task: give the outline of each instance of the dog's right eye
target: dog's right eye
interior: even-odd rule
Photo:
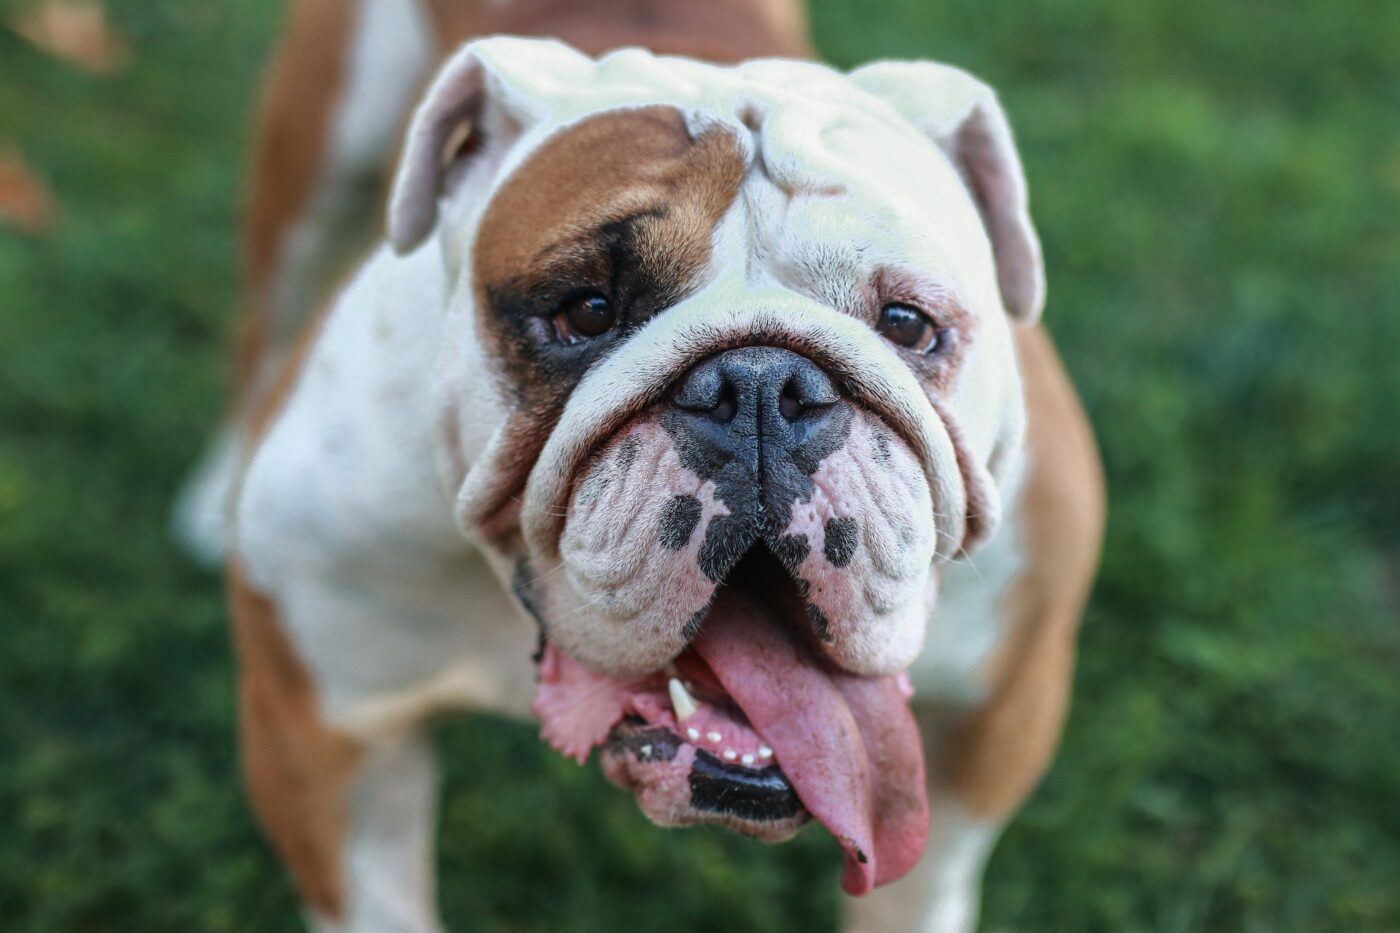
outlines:
[[[603,335],[615,326],[617,317],[611,301],[598,291],[586,291],[568,297],[561,303],[552,320],[556,336],[562,343],[575,344]]]

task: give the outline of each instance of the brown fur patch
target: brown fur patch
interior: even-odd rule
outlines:
[[[501,504],[518,490],[572,390],[593,362],[656,314],[683,298],[698,283],[711,258],[713,229],[734,200],[746,169],[736,139],[719,129],[692,139],[678,111],[669,106],[603,112],[564,130],[534,153],[492,199],[478,231],[473,258],[484,343],[516,397],[518,408],[512,422],[517,475],[500,478]],[[549,323],[563,298],[586,288],[608,296],[619,317],[613,330],[581,345],[566,346],[549,338]]]
[[[608,111],[562,131],[531,156],[496,195],[483,218],[477,238],[474,260],[477,279],[488,291],[517,283],[527,288],[549,287],[558,267],[597,250],[594,241],[605,226],[640,217],[638,258],[655,277],[694,278],[709,257],[712,229],[735,198],[745,168],[736,142],[718,129],[692,140],[679,112],[670,106]]]
[[[259,106],[244,243],[247,309],[238,338],[236,369],[240,392],[249,391],[280,322],[272,321],[271,293],[278,255],[287,231],[304,213],[323,169],[332,112],[342,89],[355,5],[345,0],[296,0],[290,11],[286,34],[270,65]]]
[[[721,62],[732,62],[760,56],[810,57],[813,53],[807,40],[802,5],[794,0],[615,0],[511,0],[503,5],[484,0],[428,0],[427,4],[438,31],[440,47],[445,53],[472,36],[498,34],[558,37],[592,56],[633,44],[664,54],[675,54]]]
[[[1068,702],[1078,624],[1097,566],[1105,514],[1103,474],[1089,425],[1044,327],[1015,329],[1028,412],[1029,471],[1022,501],[1026,571],[1007,598],[1008,636],[987,672],[993,697],[954,730],[945,749],[943,779],[971,811],[982,816],[1005,817],[1030,793],[1046,769],[1057,745]]]
[[[275,603],[251,587],[240,566],[231,565],[228,580],[234,625],[234,637],[239,663],[240,743],[245,779],[258,821],[289,868],[303,900],[328,918],[341,919],[345,909],[342,856],[347,837],[349,787],[361,758],[361,750],[353,741],[330,728],[321,717],[314,684],[283,630]]]

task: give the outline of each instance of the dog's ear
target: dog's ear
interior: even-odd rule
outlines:
[[[1007,117],[990,87],[958,68],[930,62],[877,62],[850,73],[851,81],[886,101],[929,136],[946,153],[960,173],[982,217],[992,245],[1001,297],[1006,310],[1017,320],[1031,322],[1039,318],[1045,299],[1044,269],[1039,241],[1029,214],[1027,186]]]
[[[387,218],[387,237],[396,253],[405,254],[416,248],[435,226],[447,162],[455,155],[447,151],[449,141],[457,142],[455,148],[465,150],[476,132],[486,88],[485,64],[471,45],[463,48],[441,68],[413,114],[391,190]]]
[[[588,58],[558,41],[504,37],[476,40],[463,46],[443,65],[419,103],[411,119],[390,194],[387,218],[387,240],[400,255],[414,250],[436,225],[440,200],[444,196],[455,165],[480,153],[484,136],[515,138],[549,114],[553,101],[575,86],[585,84],[594,64]]]

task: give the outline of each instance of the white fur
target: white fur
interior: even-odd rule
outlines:
[[[417,696],[442,702],[441,684],[455,682],[464,664],[495,668],[496,702],[511,695],[512,679],[529,684],[532,631],[514,612],[453,524],[450,497],[440,484],[433,454],[438,424],[431,374],[441,340],[444,281],[435,251],[429,247],[401,260],[382,250],[368,262],[338,299],[287,403],[247,468],[237,515],[238,554],[253,584],[280,603],[289,633],[323,691],[323,703],[332,722],[360,735],[375,721],[402,725],[403,717],[382,712],[407,706],[426,714],[431,706],[406,699]],[[520,650],[509,668],[486,658],[508,646]],[[484,698],[465,688],[459,704]]]
[[[333,148],[346,163],[379,167],[399,128],[398,118],[409,106],[436,53],[431,26],[418,0],[360,0],[347,70],[348,80],[333,129]]]
[[[226,554],[228,542],[230,499],[241,466],[242,450],[242,426],[234,423],[226,423],[219,426],[208,440],[199,460],[183,483],[172,511],[171,528],[174,537],[198,563],[210,568],[217,567]]]
[[[424,733],[416,732],[373,745],[351,788],[351,823],[344,867],[349,895],[345,917],[338,921],[312,916],[313,927],[322,933],[437,933],[442,929],[437,916],[432,832],[434,828],[438,778],[433,751]]]

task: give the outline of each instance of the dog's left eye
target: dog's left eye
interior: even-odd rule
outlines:
[[[573,344],[601,336],[616,325],[616,313],[610,300],[599,292],[587,291],[566,298],[560,305],[553,319],[555,333],[561,342]]]
[[[940,341],[940,331],[931,319],[914,307],[900,303],[890,303],[881,308],[878,331],[891,342],[920,354],[930,354],[938,348]]]

